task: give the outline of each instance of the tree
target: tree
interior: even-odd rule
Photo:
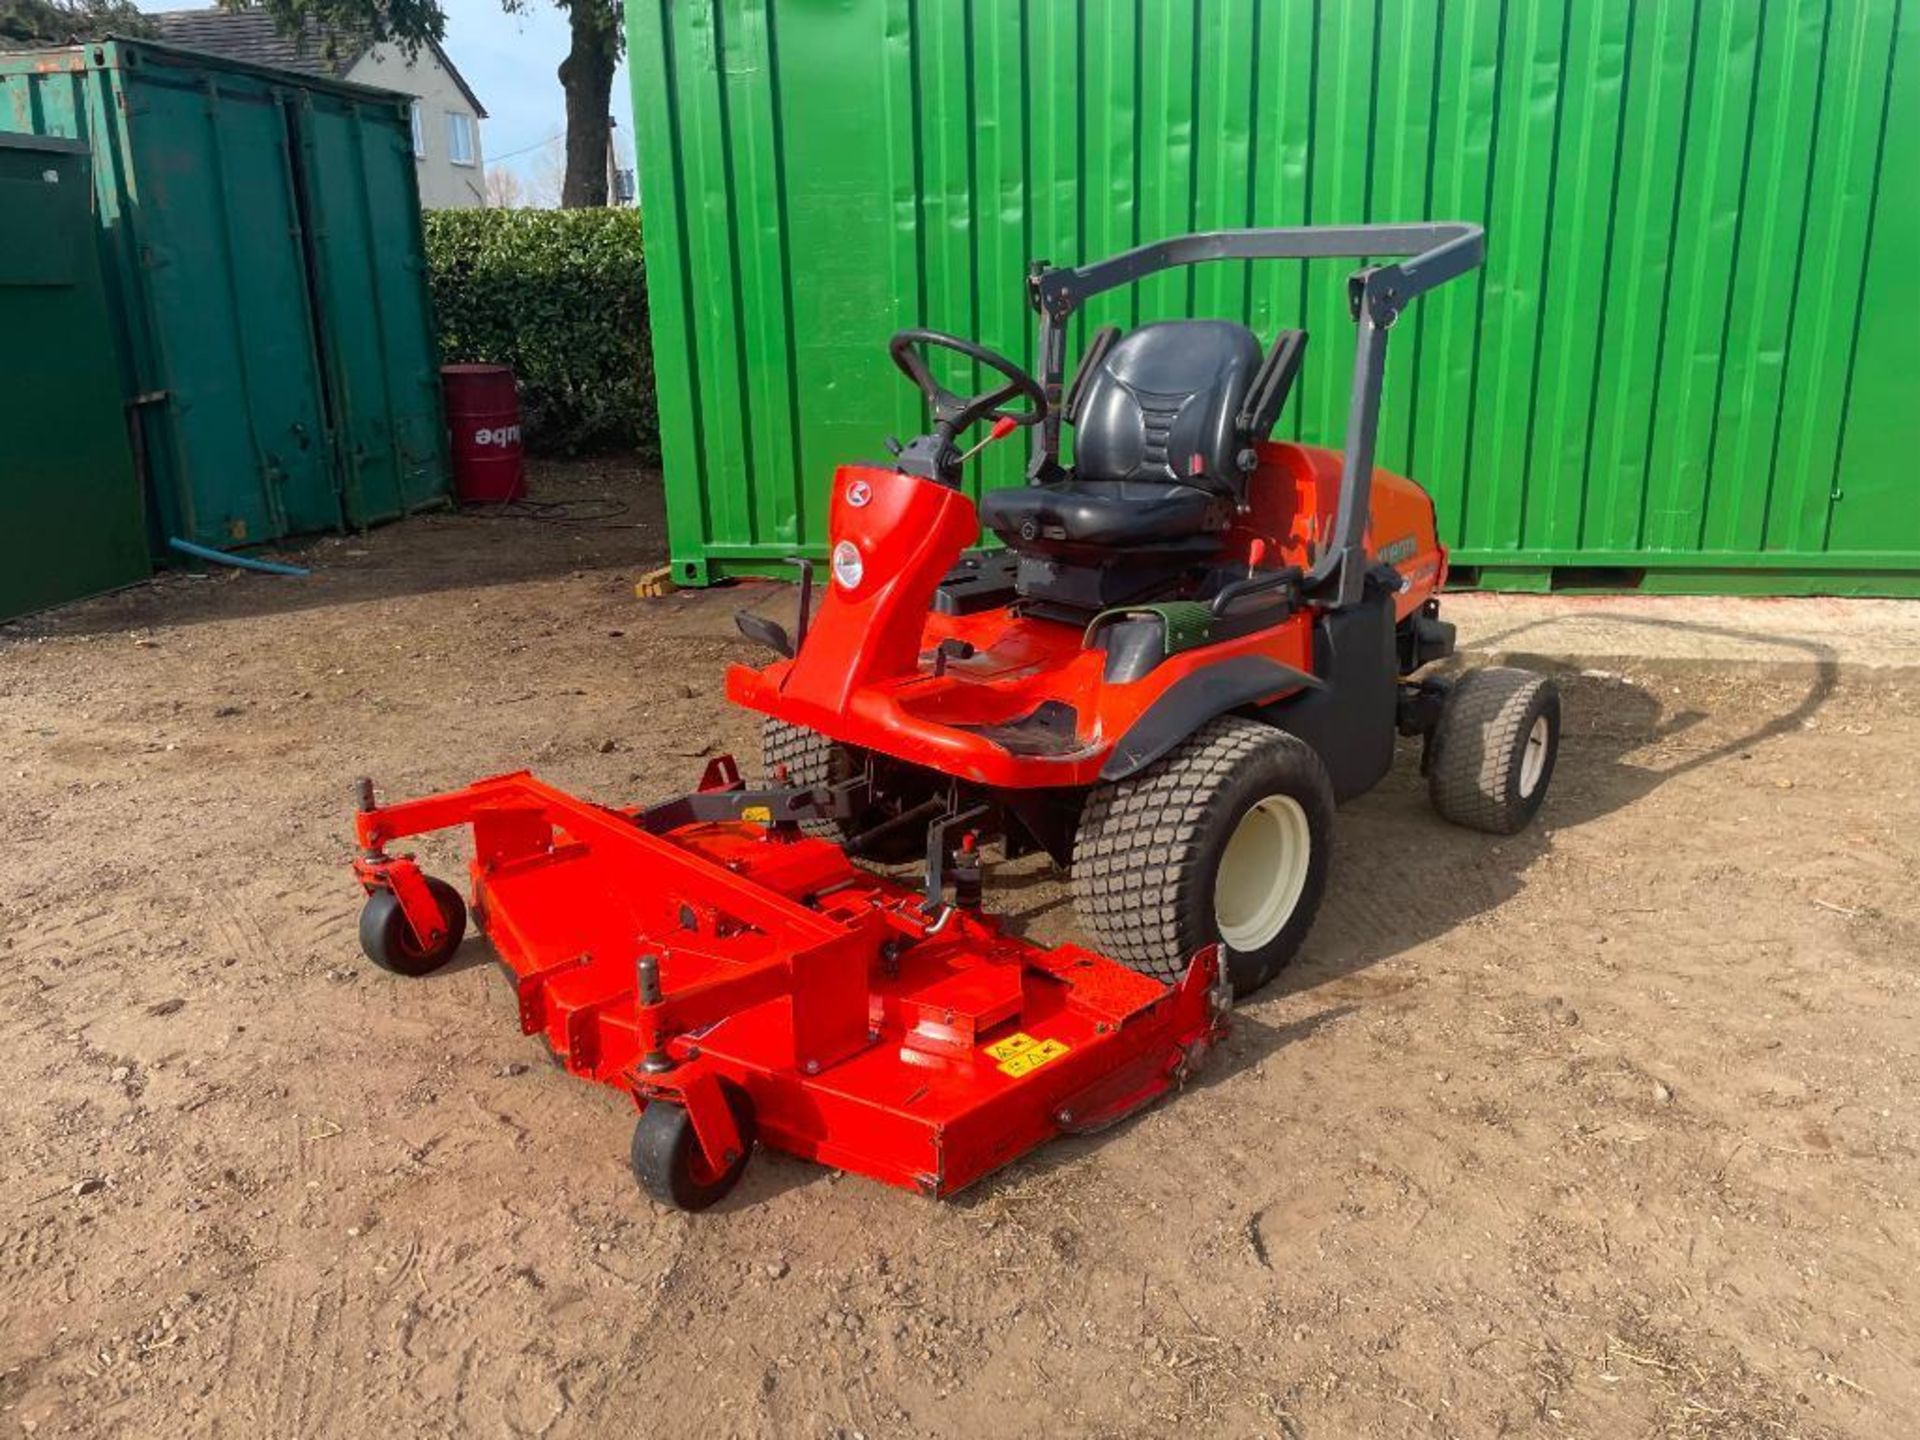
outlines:
[[[625,42],[621,0],[550,0],[568,14],[572,46],[557,70],[566,102],[566,167],[560,202],[565,209],[607,205],[607,156],[611,140],[610,107],[612,80]],[[296,33],[311,25],[327,37],[351,33],[371,43],[393,42],[410,56],[429,41],[440,42],[445,32],[444,0],[219,0],[226,9],[265,8],[283,32]],[[508,13],[522,13],[543,0],[499,0]]]
[[[488,168],[485,182],[486,204],[489,208],[504,209],[522,208],[526,202],[523,188],[517,175],[503,166],[496,165]]]
[[[549,145],[540,152],[534,161],[532,173],[526,184],[526,202],[530,207],[545,209],[560,208],[565,188],[566,158],[563,147]]]
[[[445,16],[441,0],[218,0],[221,8],[229,10],[263,9],[272,16],[282,34],[299,34],[309,29],[318,33],[331,51],[343,36],[371,44],[393,42],[410,58],[428,41],[439,42],[445,35]]]
[[[133,0],[0,0],[0,50],[65,44],[99,38],[105,34],[142,35],[150,32],[152,23],[140,14]]]
[[[569,12],[572,49],[557,71],[566,99],[566,171],[561,200],[562,208],[604,207],[609,201],[607,190],[608,153],[611,142],[610,106],[612,82],[624,39],[620,0],[558,0]],[[527,0],[506,0],[510,4],[521,4]]]

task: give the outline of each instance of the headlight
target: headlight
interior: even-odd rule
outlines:
[[[862,580],[864,571],[861,553],[851,541],[843,540],[835,545],[831,557],[832,571],[835,579],[842,587],[850,590],[858,587]]]

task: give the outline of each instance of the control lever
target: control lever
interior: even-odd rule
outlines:
[[[959,456],[957,463],[963,464],[987,446],[1012,434],[1018,427],[1018,422],[1009,417],[1002,417],[995,422],[986,436]]]
[[[933,678],[944,677],[951,660],[970,660],[977,652],[975,646],[966,640],[950,637],[939,641],[934,653]]]

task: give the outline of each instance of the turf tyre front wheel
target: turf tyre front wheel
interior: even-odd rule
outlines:
[[[683,1106],[659,1099],[648,1103],[636,1122],[630,1149],[630,1165],[640,1185],[658,1203],[689,1212],[703,1211],[725,1197],[738,1182],[748,1162],[754,1141],[755,1119],[752,1102],[744,1090],[723,1081],[723,1088],[742,1142],[739,1152],[722,1168],[715,1170],[704,1161],[690,1117]]]
[[[438,969],[455,953],[465,936],[468,918],[466,904],[454,886],[431,875],[425,878],[428,889],[441,911],[445,931],[438,942],[426,948],[417,941],[394,892],[382,888],[369,896],[359,919],[358,936],[363,952],[379,967],[399,975],[417,979]]]
[[[763,719],[761,740],[763,773],[771,780],[784,766],[788,784],[800,787],[823,786],[844,781],[852,772],[845,749],[818,732],[768,716]],[[802,833],[837,843],[845,837],[837,820],[801,820]]]
[[[835,741],[818,732],[767,716],[762,725],[763,772],[771,779],[784,764],[789,785],[808,787],[842,784],[859,776],[867,753]],[[897,799],[879,804],[869,804],[847,820],[809,820],[800,822],[802,833],[841,844],[899,814],[903,804]],[[906,826],[876,841],[863,857],[881,863],[900,863],[923,857],[927,843],[927,826],[922,824]]]
[[[1179,978],[1196,950],[1219,942],[1236,997],[1247,996],[1271,981],[1296,955],[1312,923],[1327,882],[1334,803],[1331,784],[1316,752],[1303,741],[1261,721],[1227,715],[1210,721],[1169,754],[1136,775],[1092,790],[1076,838],[1072,878],[1078,912],[1106,954],[1169,983]]]
[[[1525,827],[1538,812],[1551,779],[1557,755],[1561,710],[1557,687],[1551,679],[1515,668],[1491,667],[1467,673],[1450,688],[1434,732],[1429,767],[1429,796],[1437,812],[1450,822],[1490,834],[1511,835]]]

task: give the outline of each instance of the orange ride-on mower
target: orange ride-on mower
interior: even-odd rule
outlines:
[[[1401,735],[1421,735],[1433,803],[1451,821],[1502,834],[1529,822],[1551,778],[1560,714],[1552,683],[1519,671],[1481,670],[1452,685],[1416,674],[1452,650],[1452,629],[1436,617],[1446,558],[1425,493],[1372,465],[1387,332],[1407,302],[1480,263],[1483,235],[1467,224],[1229,231],[1178,238],[1079,269],[1032,266],[1027,289],[1039,316],[1040,377],[964,338],[917,329],[893,337],[892,358],[927,397],[934,425],[884,464],[843,465],[832,480],[830,573],[819,605],[804,561],[794,628],[743,614],[740,628],[781,658],[728,673],[730,698],[764,714],[764,783],[751,788],[729,757],[713,763],[695,793],[643,808],[598,806],[517,772],[439,796],[381,806],[361,782],[362,947],[388,970],[422,975],[450,958],[467,924],[461,895],[386,847],[407,835],[470,824],[474,913],[516,984],[522,1030],[542,1035],[569,1071],[626,1090],[641,1109],[631,1149],[635,1175],[662,1202],[698,1210],[732,1189],[756,1141],[932,1194],[947,1195],[1054,1135],[1103,1127],[1182,1082],[1221,1037],[1232,998],[1263,986],[1299,950],[1326,885],[1333,806],[1379,781]],[[1270,440],[1308,339],[1284,330],[1267,350],[1241,325],[1196,319],[1098,331],[1065,384],[1065,326],[1087,298],[1163,269],[1217,260],[1402,257],[1358,269],[1347,282],[1358,342],[1344,454]],[[1103,951],[1041,947],[1006,933],[981,909],[983,848],[1070,865],[1080,915]],[[969,501],[958,483],[967,457],[1022,426],[1037,426],[1028,485]],[[1002,382],[964,398],[934,378],[928,350],[955,351]],[[917,886],[852,864],[925,858]],[[1006,549],[973,550],[984,521]],[[985,422],[987,436],[963,453],[959,437]],[[1061,461],[1062,426],[1074,429],[1072,464]]]

